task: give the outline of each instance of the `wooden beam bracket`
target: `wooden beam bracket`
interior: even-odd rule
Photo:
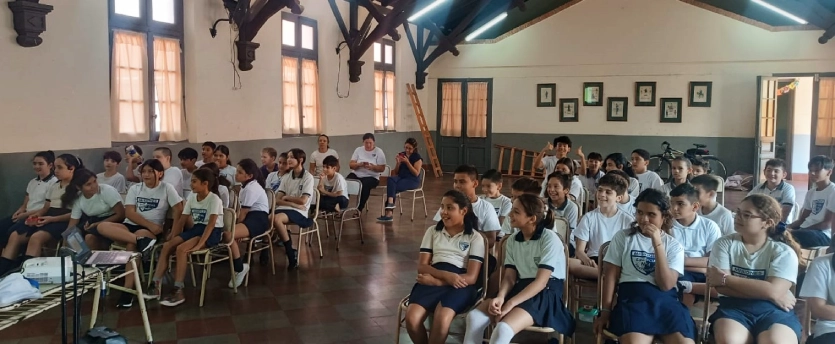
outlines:
[[[300,4],[300,0],[255,0],[253,4],[249,4],[251,0],[237,0],[246,2],[243,4],[238,4],[232,2],[224,4],[229,8],[231,4],[236,4],[238,9],[243,5],[247,8],[245,14],[231,11],[232,15],[230,19],[234,21],[238,26],[239,30],[238,40],[235,42],[237,49],[238,68],[242,71],[250,71],[253,67],[252,63],[255,61],[255,50],[261,45],[252,41],[267,21],[285,7],[289,8],[293,14],[300,14],[304,11],[304,7]]]

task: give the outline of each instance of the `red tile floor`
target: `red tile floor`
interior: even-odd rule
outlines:
[[[425,229],[432,224],[431,218],[440,205],[440,195],[452,187],[452,177],[437,179],[430,176],[426,181],[426,202],[430,217],[424,218],[420,202],[416,208],[415,222],[409,220],[410,200],[405,201],[404,215],[385,225],[375,222],[380,206],[380,196],[372,198],[364,223],[365,244],[361,244],[356,222],[346,226],[339,252],[332,234],[329,239],[322,233],[324,258],[320,259],[310,248],[302,250],[301,265],[299,271],[287,272],[283,249],[277,248],[277,273],[273,276],[267,267],[254,262],[248,287],[241,287],[236,295],[226,287],[230,273],[224,268],[215,268],[208,283],[205,307],[198,307],[199,290],[187,282],[187,303],[175,308],[164,308],[154,301],[149,303],[148,313],[156,343],[300,343],[304,344],[341,343],[389,344],[395,343],[397,304],[411,289],[415,279],[418,248]],[[53,310],[0,332],[0,344],[47,343],[60,343],[60,310]],[[115,329],[134,343],[144,342],[144,334],[137,304],[130,310],[115,309],[116,293],[112,293],[104,303],[97,323]],[[579,323],[576,343],[592,343],[591,325]],[[744,196],[744,192],[731,192],[726,193],[726,205],[732,210]],[[85,299],[82,315],[86,324],[92,307],[89,293]],[[524,336],[516,341],[527,343],[546,343],[542,336]],[[401,343],[411,343],[404,331],[400,335]],[[451,336],[448,343],[460,343],[460,337]],[[460,330],[464,322],[453,327]]]

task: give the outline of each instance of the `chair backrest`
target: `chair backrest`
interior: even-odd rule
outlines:
[[[223,208],[223,232],[230,232],[230,237],[234,242],[234,231],[237,218],[237,211],[231,208]]]
[[[555,217],[554,222],[553,230],[558,234],[563,242],[567,245],[569,241],[571,233],[570,226],[568,220],[562,217]]]
[[[270,188],[266,186],[265,191],[267,196],[269,207],[269,215],[271,216],[275,213],[276,205],[275,201],[276,195],[274,191]],[[270,226],[269,230],[272,230],[274,227],[273,221],[270,221]]]
[[[390,166],[386,165],[384,171],[380,173],[380,176],[385,177],[391,176],[391,172],[392,170]]]
[[[481,290],[479,294],[479,299],[484,299],[486,296],[487,289],[489,285],[489,264],[487,264],[487,260],[486,258],[482,266],[482,278],[483,278]],[[489,246],[489,241],[486,236],[478,232],[474,232],[479,234],[483,241],[485,249],[485,257],[487,254],[487,250]],[[496,267],[501,269],[501,265],[496,264],[500,266]]]
[[[360,181],[355,179],[347,179],[347,189],[348,195],[346,195],[349,199],[349,204],[351,201],[352,196],[356,200],[355,207],[358,207],[359,200],[362,190],[362,185]]]
[[[602,286],[604,285],[603,278],[604,280],[604,274],[603,261],[608,250],[610,242],[608,241],[604,243],[600,246],[598,258],[599,256],[598,273],[598,305],[602,305],[603,299],[603,290]]]
[[[590,211],[590,193],[589,189],[584,186],[583,189],[583,202],[580,208],[580,214],[581,216],[587,212]]]
[[[311,200],[311,207],[313,207],[313,209],[311,221],[315,223],[315,221],[317,221],[320,209],[319,205],[320,203],[320,194],[318,190],[319,189],[314,189],[314,194],[312,199]]]
[[[426,172],[425,169],[421,168],[419,173],[420,185],[419,190],[422,190],[424,186]]]

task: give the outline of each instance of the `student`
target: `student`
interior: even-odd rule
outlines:
[[[690,182],[699,194],[699,214],[713,221],[718,225],[723,236],[734,233],[734,222],[732,212],[720,204],[716,201],[717,193],[720,184],[718,177],[710,175],[703,175],[693,178]]]
[[[574,231],[577,225],[579,216],[579,208],[576,203],[570,200],[569,189],[572,180],[574,176],[562,172],[558,170],[548,176],[547,183],[547,201],[548,209],[555,213],[555,217],[563,218],[568,221],[569,229],[569,233]],[[552,228],[554,225],[550,225],[545,228]],[[573,245],[573,239],[569,239],[571,240]]]
[[[139,170],[139,166],[143,163],[143,151],[140,146],[134,145],[125,147],[125,155],[128,163],[127,165],[125,177],[128,182],[133,183],[137,183],[141,182],[141,174]]]
[[[274,192],[277,191],[280,185],[282,177],[289,171],[287,160],[288,155],[287,152],[284,152],[280,154],[279,153],[277,161],[278,167],[276,171],[270,173],[266,178],[265,184],[267,188],[271,188]]]
[[[339,156],[337,152],[329,147],[329,137],[324,134],[320,134],[317,140],[318,146],[316,151],[311,154],[311,158],[309,170],[312,174],[317,175],[321,174],[324,165],[323,164],[324,159],[328,156],[333,156],[339,160]],[[337,166],[337,172],[339,172],[339,166]]]
[[[118,172],[119,165],[122,160],[121,153],[114,151],[106,151],[103,156],[103,163],[105,171],[96,175],[97,179],[97,183],[109,185],[116,189],[118,193],[123,194],[127,193],[126,181],[125,176]]]
[[[211,171],[213,175],[215,175],[218,186],[218,194],[221,200],[223,208],[234,208],[230,201],[230,189],[232,186],[231,182],[225,177],[221,177],[220,172],[217,163],[213,162],[211,163],[207,163],[200,167],[200,169],[207,169]]]
[[[492,205],[495,210],[498,217],[499,223],[504,224],[512,206],[512,202],[510,198],[501,194],[501,190],[503,186],[502,177],[501,173],[495,169],[491,169],[482,174],[480,183],[484,194],[479,197],[491,205]]]
[[[417,281],[409,294],[409,304],[405,316],[405,326],[413,343],[442,343],[446,341],[451,323],[456,315],[464,312],[475,303],[480,282],[479,277],[486,252],[483,238],[477,231],[477,220],[471,209],[471,204],[466,195],[458,191],[452,190],[444,194],[441,204],[442,220],[426,230],[420,248]],[[424,323],[430,314],[435,315],[428,336]]]
[[[777,201],[768,196],[757,194],[745,197],[736,212],[735,233],[719,238],[711,249],[707,279],[720,295],[718,309],[710,316],[711,330],[717,343],[741,344],[754,342],[765,343],[798,343],[801,335],[801,324],[792,310],[795,304],[795,298],[790,289],[797,279],[799,248],[784,225],[780,225],[781,207]]]
[[[497,234],[501,229],[501,225],[498,221],[498,218],[492,205],[477,196],[476,191],[478,184],[478,173],[476,168],[468,165],[462,165],[454,170],[454,189],[465,194],[472,203],[472,211],[477,217],[479,222],[476,229],[488,238],[489,245],[488,249],[492,249],[496,241]],[[442,217],[442,209],[439,209],[434,218],[434,221],[441,221]],[[491,267],[496,266],[492,263]],[[489,257],[494,260],[493,256]]]
[[[24,226],[27,219],[42,210],[52,184],[57,183],[57,179],[53,172],[55,157],[53,151],[42,151],[35,154],[32,160],[32,164],[36,177],[29,181],[26,190],[26,194],[20,207],[9,217],[0,220],[0,248],[5,247],[12,232],[14,226]]]
[[[198,168],[202,167],[205,164],[215,162],[214,157],[215,150],[218,146],[213,142],[207,141],[203,143],[201,148],[202,160],[196,162],[195,165]]]
[[[237,164],[236,181],[242,185],[240,196],[241,209],[239,210],[233,238],[228,233],[224,233],[224,242],[246,238],[254,238],[260,236],[270,229],[270,204],[265,190],[264,181],[257,164],[251,159],[243,159]],[[242,284],[250,268],[249,264],[243,263],[239,245],[231,245],[234,275],[228,284],[229,288],[237,288]]]
[[[626,189],[618,202],[617,205],[619,209],[634,217],[635,215],[635,209],[634,202],[635,198],[630,195]],[[627,185],[631,185],[628,175],[624,172],[620,170],[607,171],[607,175],[615,175],[621,178],[626,181]]]
[[[575,173],[574,164],[572,160],[568,158],[559,159],[555,170],[567,175],[570,176],[569,197],[580,204],[584,202],[583,195],[584,197],[583,185],[579,178]]]
[[[261,176],[264,178],[270,174],[278,169],[277,156],[277,152],[274,148],[270,147],[262,148],[261,155],[261,161],[262,165],[260,169]]]
[[[42,247],[49,242],[55,240],[60,240],[62,234],[67,228],[70,217],[72,204],[62,204],[62,198],[72,179],[75,171],[84,168],[82,160],[71,154],[63,154],[54,159],[54,173],[58,181],[50,184],[42,208],[32,215],[38,217],[31,222],[20,221],[11,228],[11,234],[0,258],[0,277],[18,267],[27,259],[41,256]],[[26,250],[21,258],[17,260],[20,248],[25,245]]]
[[[178,157],[180,161],[181,171],[182,177],[183,197],[187,198],[191,191],[190,188],[190,182],[192,174],[198,167],[197,164],[198,154],[196,150],[189,147],[187,147],[178,152]]]
[[[647,189],[652,188],[661,190],[663,183],[663,181],[658,174],[653,171],[648,171],[649,160],[650,158],[650,153],[643,149],[634,149],[631,155],[632,168],[635,175],[639,182],[639,188],[641,192]]]
[[[514,200],[523,194],[529,194],[537,196],[541,193],[541,186],[539,182],[529,177],[517,178],[511,185],[511,207],[513,199]],[[511,226],[510,219],[507,217],[501,222],[502,226],[501,232],[497,236],[497,243],[505,235],[514,234],[518,229]],[[496,248],[496,255],[499,256],[503,246],[499,245]],[[498,283],[496,283],[496,288],[498,288]],[[490,284],[492,285],[493,281],[491,280]]]
[[[669,195],[671,191],[678,186],[689,183],[689,176],[691,169],[691,163],[689,158],[683,157],[676,157],[671,161],[670,166],[672,176],[671,180],[663,185],[660,190],[668,195]]]
[[[91,234],[103,239],[126,245],[127,250],[143,253],[153,247],[157,240],[157,236],[162,234],[168,211],[172,209],[175,224],[183,211],[183,199],[179,197],[174,187],[161,181],[165,170],[160,162],[154,158],[144,162],[140,167],[143,183],[134,184],[128,191],[124,204],[125,210],[125,219],[123,223],[109,222],[101,223],[95,231],[90,231]],[[134,297],[131,293],[122,292],[117,303],[117,308],[128,308],[132,307]],[[129,274],[125,279],[124,288],[133,288],[133,275]]]
[[[230,152],[228,147],[224,145],[220,145],[215,149],[214,158],[215,162],[220,170],[220,176],[225,178],[230,182],[232,186],[236,186],[240,184],[235,181],[236,170],[235,166],[230,165]]]
[[[530,326],[548,327],[568,337],[574,336],[575,323],[563,300],[566,275],[566,264],[563,243],[555,232],[545,229],[554,222],[553,212],[549,211],[543,216],[544,211],[542,203],[535,195],[521,195],[514,202],[510,217],[513,226],[520,229],[505,245],[504,272],[498,294],[495,298],[486,300],[467,315],[466,333],[462,343],[469,344],[482,344],[484,331],[491,322],[491,317],[497,324],[490,339],[490,344],[508,344],[515,335]]]
[[[707,173],[708,169],[708,162],[698,158],[692,160],[692,169],[691,173],[692,177],[696,177],[702,175],[709,174]]]
[[[618,337],[618,341],[626,343],[652,343],[654,337],[660,337],[664,343],[695,343],[696,329],[688,309],[679,301],[676,289],[676,281],[684,272],[684,252],[678,241],[669,234],[673,223],[668,196],[656,189],[646,189],[636,199],[636,220],[629,229],[617,232],[612,239],[602,265],[605,278],[602,286],[602,302],[599,315],[594,324],[595,334],[607,329]],[[612,304],[617,286],[617,303]]]
[[[387,177],[387,197],[385,205],[385,213],[376,220],[383,222],[390,222],[394,220],[392,216],[395,206],[396,196],[399,192],[417,189],[420,185],[420,174],[422,170],[422,159],[417,150],[417,141],[413,138],[408,138],[404,145],[404,151],[400,153],[396,156],[396,164],[391,177]]]
[[[191,183],[192,192],[186,202],[182,214],[174,225],[168,239],[163,246],[153,278],[153,285],[144,296],[149,299],[159,298],[161,294],[163,276],[167,273],[169,260],[172,253],[176,255],[174,274],[174,283],[175,289],[166,297],[159,301],[161,305],[169,307],[177,306],[185,302],[183,290],[189,260],[188,256],[191,252],[213,247],[221,242],[223,231],[223,207],[217,192],[217,179],[210,169],[200,168],[193,173]]]
[[[328,156],[322,161],[323,167],[322,173],[319,176],[319,180],[318,189],[320,193],[320,210],[328,212],[337,212],[348,207],[349,202],[348,195],[347,181],[342,175],[337,172],[337,167],[339,166],[339,162],[337,158],[333,156]]]
[[[605,168],[607,173],[614,170],[619,170],[626,173],[629,184],[627,192],[632,199],[636,198],[640,192],[640,182],[636,178],[630,163],[627,160],[623,154],[619,153],[612,153],[607,156],[605,160]]]
[[[554,139],[553,143],[547,143],[543,150],[539,153],[535,159],[535,168],[538,170],[544,170],[544,177],[554,172],[558,160],[562,158],[567,158],[571,151],[572,141],[568,136],[560,136]],[[544,198],[546,186],[545,188],[546,181],[543,181],[541,195]],[[549,154],[553,151],[555,155],[544,155]]]
[[[796,201],[796,197],[795,188],[789,183],[784,182],[787,176],[786,163],[783,159],[769,159],[766,163],[763,173],[765,177],[766,182],[754,187],[747,195],[758,194],[766,194],[776,199],[781,204],[782,210],[782,222],[787,223],[791,223],[794,219],[792,215]]]
[[[831,238],[831,224],[832,216],[835,206],[833,199],[835,195],[835,185],[830,180],[833,167],[833,159],[822,155],[811,158],[808,164],[810,181],[814,182],[814,187],[807,192],[802,211],[798,219],[788,226],[794,239],[804,248],[809,248],[821,246],[830,246]]]
[[[72,179],[61,198],[62,204],[71,204],[71,215],[66,230],[78,226],[85,235],[85,242],[92,250],[109,250],[108,242],[100,240],[96,234],[98,225],[103,222],[120,223],[125,219],[125,211],[121,196],[112,186],[105,184],[98,185],[96,174],[86,169],[79,169],[74,172]]]
[[[831,253],[826,255],[817,257],[811,264],[807,270],[805,279],[800,292],[800,297],[804,298],[811,309],[811,315],[816,321],[812,331],[812,336],[806,340],[806,344],[828,344],[835,343],[835,278],[833,278],[833,269],[835,269],[835,256]]]
[[[303,168],[307,157],[302,149],[294,148],[289,151],[287,160],[290,171],[283,176],[278,190],[276,194],[276,206],[275,215],[273,220],[280,239],[284,245],[288,261],[288,270],[298,269],[298,251],[292,247],[291,237],[287,225],[292,223],[302,228],[309,227],[312,223],[308,216],[314,193],[314,177]]]
[[[384,152],[379,148],[375,146],[375,137],[372,133],[367,133],[362,136],[363,142],[363,146],[356,148],[352,155],[349,165],[352,171],[347,177],[349,179],[356,179],[361,182],[362,188],[358,208],[361,212],[363,210],[369,197],[371,190],[375,188],[379,185],[380,174],[384,172],[386,168],[386,160]]]
[[[578,147],[577,154],[580,158],[580,163],[581,167],[578,174],[579,174],[584,187],[589,191],[589,202],[592,209],[594,208],[594,201],[596,197],[595,193],[598,187],[598,181],[605,175],[605,171],[602,170],[603,162],[603,157],[600,153],[594,152],[590,153],[587,159],[582,151],[582,147]]]
[[[166,147],[159,147],[154,150],[153,157],[160,162],[165,170],[162,181],[166,183],[171,184],[181,197],[184,191],[182,175],[182,170],[176,167],[171,165],[172,153],[170,149]]]
[[[670,193],[673,217],[676,221],[673,223],[672,234],[684,249],[684,273],[679,279],[679,283],[682,287],[683,293],[682,300],[685,305],[692,306],[696,301],[695,294],[704,295],[706,291],[705,285],[706,281],[705,273],[707,268],[710,250],[715,242],[722,236],[718,224],[697,214],[699,208],[698,193],[693,186],[685,183],[674,188]]]

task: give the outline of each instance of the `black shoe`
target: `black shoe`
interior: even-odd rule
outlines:
[[[132,307],[134,299],[134,296],[131,294],[126,292],[122,292],[117,303],[116,307],[120,309],[127,309]]]
[[[269,253],[267,250],[263,250],[262,252],[261,250],[259,261],[260,265],[265,266],[269,265],[271,261],[270,260]]]
[[[293,250],[292,254],[288,256],[288,270],[294,270],[298,268],[299,267],[298,256],[298,250]]]
[[[137,240],[137,251],[144,254],[147,251],[156,243],[157,239],[153,238],[141,237],[137,237],[136,242]]]

